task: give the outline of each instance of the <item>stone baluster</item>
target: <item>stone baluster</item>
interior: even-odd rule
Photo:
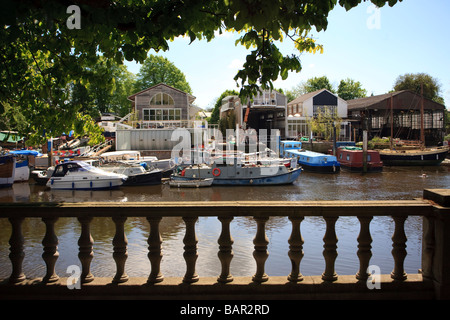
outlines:
[[[58,239],[56,235],[54,226],[58,218],[56,217],[49,218],[42,218],[42,220],[46,226],[46,232],[42,243],[44,247],[44,252],[42,255],[42,257],[45,262],[47,269],[46,274],[42,281],[45,283],[50,283],[55,282],[59,280],[59,276],[55,273],[55,265],[57,260],[59,256],[59,252],[57,251]]]
[[[24,239],[22,229],[23,218],[17,218],[9,218],[12,227],[12,231],[11,236],[9,241],[10,247],[10,252],[9,257],[12,264],[12,272],[9,279],[9,283],[18,283],[24,281],[26,277],[22,270],[22,264],[25,254],[23,249],[24,243]]]
[[[407,238],[404,229],[404,224],[407,217],[405,216],[394,216],[393,218],[395,222],[395,228],[394,233],[392,237],[393,245],[392,253],[394,260],[394,268],[391,274],[391,278],[395,280],[401,281],[406,280],[407,276],[404,270],[404,261],[407,254],[406,249],[406,244]]]
[[[289,239],[288,240],[289,246],[289,250],[288,255],[291,261],[292,269],[290,275],[288,276],[288,280],[295,283],[303,280],[303,276],[300,272],[300,263],[304,255],[303,248],[304,241],[300,229],[300,225],[304,218],[305,217],[288,217],[292,225],[292,231]]]
[[[147,243],[148,243],[148,251],[149,249],[148,258],[150,261],[151,267],[151,271],[147,283],[156,283],[163,282],[164,278],[160,270],[160,265],[162,258],[162,238],[159,229],[159,225],[163,217],[146,217],[150,225],[150,232]]]
[[[124,228],[124,224],[127,218],[118,216],[120,217],[113,217],[112,220],[114,221],[116,229],[115,235],[112,242],[113,246],[113,258],[116,264],[116,274],[113,279],[113,283],[122,283],[128,281],[129,278],[125,271],[125,263],[127,259],[128,255],[127,248],[128,241],[125,232]]]
[[[338,255],[337,250],[337,243],[338,241],[335,230],[335,224],[338,218],[339,217],[324,217],[326,224],[326,231],[325,235],[323,239],[324,243],[324,248],[323,255],[325,259],[325,270],[321,277],[325,281],[335,281],[338,277],[335,271],[335,261]]]
[[[218,256],[221,263],[222,268],[221,269],[221,273],[217,280],[218,282],[223,283],[227,283],[233,281],[233,277],[230,272],[230,266],[233,255],[232,246],[234,242],[231,236],[230,231],[230,224],[234,217],[218,217],[222,224],[222,228],[220,236],[218,240],[219,248]]]
[[[198,281],[199,277],[196,272],[195,268],[198,255],[197,250],[197,246],[198,240],[195,231],[195,224],[199,217],[183,217],[186,227],[186,231],[185,236],[183,240],[184,245],[184,252],[183,256],[185,260],[186,264],[186,272],[182,282],[187,283],[193,283]]]
[[[356,278],[361,281],[366,281],[370,275],[367,270],[369,266],[369,262],[372,256],[371,248],[372,238],[370,232],[370,223],[373,218],[372,216],[357,216],[360,223],[360,231],[359,235],[357,239],[358,243],[358,248],[357,255],[359,259],[360,266],[359,271],[356,275]]]
[[[257,231],[255,237],[253,241],[254,245],[254,249],[253,255],[256,262],[256,272],[252,278],[253,282],[260,283],[268,281],[268,276],[265,272],[265,263],[269,255],[267,249],[269,242],[265,232],[265,225],[268,220],[268,217],[254,217],[257,224]]]
[[[422,273],[423,277],[429,279],[433,279],[433,263],[435,248],[435,218],[432,216],[423,216],[423,228],[424,236],[423,234],[422,257]]]
[[[93,250],[93,245],[94,241],[91,235],[90,228],[90,224],[92,220],[92,217],[78,217],[78,221],[80,222],[81,226],[81,233],[78,242],[79,247],[79,251],[78,256],[82,266],[82,270],[80,278],[81,283],[88,283],[93,281],[94,277],[90,270],[90,266],[94,255]]]

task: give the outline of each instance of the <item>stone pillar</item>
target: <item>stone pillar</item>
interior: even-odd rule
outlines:
[[[217,217],[221,222],[222,226],[222,230],[220,236],[218,240],[219,248],[218,256],[221,263],[222,269],[221,273],[218,278],[217,281],[221,283],[227,283],[233,281],[233,277],[230,272],[230,265],[233,255],[232,246],[234,242],[231,236],[230,231],[230,224],[234,217]]]
[[[268,276],[265,272],[265,263],[269,255],[267,249],[269,242],[265,232],[265,227],[267,220],[268,222],[268,217],[256,217],[255,215],[254,219],[257,224],[257,231],[255,237],[253,241],[254,245],[254,249],[253,255],[256,262],[256,266],[257,266],[255,275],[251,278],[253,282],[260,283],[268,281]]]
[[[431,200],[434,205],[433,211],[434,217],[434,242],[427,246],[427,250],[434,248],[434,252],[432,256],[432,263],[431,272],[437,299],[450,299],[450,214],[450,189],[425,189],[422,197],[425,199]],[[427,219],[427,224],[429,224],[429,219]],[[430,251],[426,257],[429,257]],[[427,274],[429,277],[430,273]]]
[[[24,281],[26,277],[22,270],[22,264],[25,254],[23,249],[24,243],[24,237],[22,231],[22,226],[23,218],[9,218],[12,227],[12,231],[11,236],[9,241],[10,247],[10,252],[9,257],[12,264],[12,272],[8,282],[13,283],[18,283]]]
[[[55,233],[55,224],[58,219],[57,217],[53,217],[49,218],[42,218],[42,220],[46,226],[46,232],[42,243],[44,247],[44,252],[42,255],[44,261],[47,267],[47,271],[42,281],[45,283],[50,283],[55,282],[59,280],[59,276],[55,273],[55,265],[59,255],[58,250],[57,252],[58,239]]]

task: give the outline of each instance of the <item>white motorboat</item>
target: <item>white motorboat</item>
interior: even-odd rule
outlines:
[[[92,166],[82,161],[69,161],[57,165],[54,170],[46,185],[52,189],[73,190],[88,190],[111,189],[121,186],[127,178],[127,176],[106,171]]]

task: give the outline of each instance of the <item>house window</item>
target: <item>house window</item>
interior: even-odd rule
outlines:
[[[179,108],[163,108],[165,109],[158,108],[150,109],[147,108],[143,109],[143,120],[146,121],[166,121],[181,120],[181,109]]]
[[[158,92],[160,93],[156,93],[151,99],[149,104],[153,106],[166,105],[175,105],[173,98],[168,94],[166,93]]]

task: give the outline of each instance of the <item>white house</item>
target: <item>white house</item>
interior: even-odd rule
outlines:
[[[308,119],[311,117],[315,117],[320,112],[328,111],[332,114],[334,114],[343,119],[347,118],[347,102],[343,99],[332,93],[326,89],[323,89],[308,93],[298,97],[287,104],[287,124],[286,137],[291,138],[295,138],[301,136],[310,136],[310,130],[308,124]],[[343,121],[342,124],[340,140],[345,139],[348,132],[348,126],[350,125],[347,121]]]

